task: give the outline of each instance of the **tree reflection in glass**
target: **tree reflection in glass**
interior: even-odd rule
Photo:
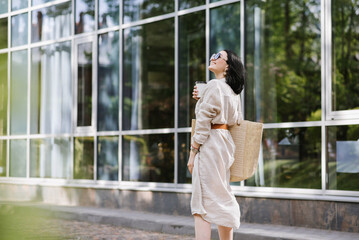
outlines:
[[[26,13],[17,15],[11,17],[11,46],[13,47],[23,45],[28,43],[28,15],[29,14]]]
[[[134,27],[125,29],[124,34],[123,81],[123,130],[129,130],[163,128],[169,128],[174,127],[174,19],[169,19],[161,21]]]
[[[11,8],[12,11],[17,10],[28,7],[28,0],[11,0]],[[8,1],[10,2],[9,0]]]
[[[92,64],[92,41],[87,43],[79,44],[78,47],[78,85],[77,106],[77,126],[91,126],[92,124]]]
[[[28,103],[27,94],[28,85],[27,76],[27,71],[28,63],[27,59],[28,55],[28,50],[23,50],[19,51],[11,52],[11,74],[10,97],[10,135],[19,134],[27,134],[27,101]]]
[[[105,34],[99,35],[98,46],[98,100],[97,123],[97,127],[98,131],[106,131],[117,130],[119,129],[118,125],[119,105],[119,32],[110,32]]]
[[[12,177],[21,177],[25,178],[27,174],[26,172],[27,166],[26,156],[27,148],[27,140],[21,139],[18,139],[14,140],[10,140],[10,171],[9,176]]]
[[[46,8],[33,11],[32,12],[31,40],[33,42],[56,39],[69,36],[71,35],[71,14],[72,16],[71,1],[66,3],[57,5]]]
[[[75,34],[83,33],[85,32],[89,32],[95,30],[95,0],[75,0],[75,30]]]
[[[43,139],[30,139],[30,177],[49,178],[58,178],[69,179],[71,175],[71,170],[70,165],[72,157],[71,156],[71,142],[69,138],[47,138]]]
[[[190,133],[178,133],[178,179],[178,183],[191,183],[192,179],[191,173],[189,171],[187,167],[188,159],[189,159],[191,143],[190,138]]]
[[[240,19],[240,2],[226,5],[211,9],[210,14],[210,54],[216,53],[222,50],[227,49],[232,50],[240,56]],[[210,71],[210,79],[215,78],[215,75]]]
[[[179,0],[179,9],[181,10],[194,7],[206,4],[206,1],[204,0]]]
[[[5,140],[0,140],[0,177],[6,177],[7,172],[7,141]]]
[[[0,136],[3,135],[7,135],[7,120],[8,100],[8,78],[7,80],[8,72],[8,67],[7,69],[8,63],[8,55],[9,54],[5,53],[4,54],[0,54]]]
[[[2,34],[0,36],[0,49],[3,49],[8,47],[8,18],[3,18],[1,19],[0,20],[0,31]]]
[[[321,0],[300,1],[288,0],[271,0],[263,1],[255,0],[247,2],[246,7],[246,59],[247,79],[245,99],[246,104],[245,113],[246,118],[252,120],[271,123],[280,122],[317,121],[321,119],[321,30],[320,26],[321,6]]]
[[[121,1],[115,0],[99,0],[98,15],[98,29],[115,26],[119,25],[119,2]]]
[[[127,23],[143,19],[160,15],[173,12],[174,10],[174,0],[167,0],[163,1],[155,0],[135,0],[137,1],[129,0],[123,0],[124,7],[123,5],[124,24],[125,23]]]
[[[196,81],[206,81],[206,72],[207,66],[205,45],[205,11],[185,15],[179,17],[179,81],[178,79],[179,85],[178,89],[179,91],[179,118],[178,127],[190,127],[191,123],[191,119],[195,118],[194,111],[196,102],[192,97],[192,91]]]
[[[69,41],[57,44],[49,45],[37,48],[32,48],[31,53],[31,77],[30,122],[30,134],[40,134],[71,133],[72,117],[71,111],[72,107],[72,84],[71,61],[71,44]]]
[[[9,0],[0,0],[0,14],[7,13],[8,11],[8,6]]]
[[[74,179],[86,179],[93,180],[94,178],[94,138],[92,137],[76,137],[74,140],[74,152],[73,175]]]
[[[123,151],[122,156],[122,172],[124,181],[133,181],[156,182],[165,182],[174,183],[174,134],[150,134],[148,135],[129,135],[123,136],[123,142],[122,147]]]
[[[332,50],[332,111],[345,110],[359,110],[359,81],[358,83],[359,75],[359,1],[337,0],[332,0]]]
[[[302,188],[321,189],[321,127],[308,127],[306,128],[272,129],[264,129],[262,144],[257,170],[254,176],[245,181],[246,186],[279,187],[288,188]]]
[[[118,136],[102,136],[98,138],[97,149],[97,180],[106,180],[117,181],[118,179]]]
[[[327,189],[334,190],[344,190],[359,191],[359,184],[358,186],[359,179],[359,125],[350,125],[346,126],[331,126],[327,127],[327,138],[326,142],[327,148],[327,164],[328,180]]]

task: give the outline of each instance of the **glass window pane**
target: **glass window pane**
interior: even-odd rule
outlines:
[[[28,7],[28,0],[11,0],[12,5],[11,6],[12,11]]]
[[[75,27],[75,33],[77,34],[81,33],[88,32],[95,30],[95,1],[93,0],[75,0],[75,10],[76,8],[75,19],[76,24]]]
[[[6,177],[7,165],[7,141],[5,140],[0,140],[0,177]]]
[[[97,114],[98,122],[98,126],[97,127],[98,131],[105,131],[118,130],[119,128],[118,124],[119,104],[119,32],[110,32],[105,34],[99,35],[98,62],[98,110]]]
[[[206,4],[206,1],[204,0],[179,0],[179,9],[181,10],[194,7]]]
[[[160,15],[173,12],[174,10],[174,0],[159,1],[157,0],[139,0],[135,1],[131,0],[123,0],[123,5],[124,23],[127,23],[143,19]]]
[[[78,85],[77,106],[77,126],[92,126],[92,50],[92,41],[87,43],[79,44],[78,47]]]
[[[240,55],[240,2],[232,4],[226,5],[217,8],[211,9],[210,14],[210,55],[218,52],[222,50],[227,49],[234,51],[239,57]],[[211,71],[210,76],[211,79],[215,78],[215,76]]]
[[[165,182],[174,183],[174,134],[151,134],[149,135],[135,135],[123,136],[122,150],[123,149],[122,155],[123,162],[122,171],[124,181],[133,181],[156,182]]]
[[[191,183],[192,181],[192,177],[187,167],[188,159],[189,159],[191,143],[190,138],[191,133],[179,133],[178,136],[178,183]]]
[[[8,100],[8,54],[6,53],[4,54],[0,54],[0,135],[7,135],[7,120]]]
[[[28,43],[28,14],[26,13],[22,14],[20,14],[12,17],[11,35],[11,43],[12,47],[23,45]]]
[[[117,181],[118,179],[118,172],[119,168],[118,163],[118,136],[113,137],[108,136],[104,137],[98,137],[98,144],[97,155],[98,153],[97,162],[97,179],[100,180],[108,180]]]
[[[99,5],[98,28],[100,29],[108,27],[115,26],[119,25],[119,2],[121,1],[115,0],[99,0]]]
[[[88,179],[93,180],[94,178],[94,138],[92,137],[76,137],[74,143],[74,152],[75,150],[74,159],[74,179]]]
[[[30,132],[33,134],[40,134],[71,133],[71,111],[72,107],[71,56],[71,42],[64,42],[57,44],[51,45],[39,48],[33,48],[31,54],[31,101],[30,105],[31,109],[30,114]]]
[[[191,127],[191,119],[195,118],[194,110],[196,102],[192,97],[192,91],[196,81],[206,81],[206,71],[207,67],[205,43],[205,11],[195,13],[186,15],[179,17],[179,87],[179,121],[178,123],[179,127]]]
[[[321,5],[320,0],[306,1],[282,0],[270,0],[258,2],[249,1],[246,5],[246,58],[247,80],[245,97],[246,107],[246,119],[267,122],[281,122],[314,121],[321,120],[321,31],[320,27]]]
[[[32,42],[36,42],[40,41],[58,39],[64,37],[71,36],[71,2],[66,3],[57,5],[42,9],[36,10],[32,12],[32,23],[31,36]]]
[[[269,129],[264,129],[262,143],[257,170],[254,176],[246,181],[246,186],[279,187],[288,188],[302,188],[321,189],[321,127],[308,127],[306,128]]]
[[[26,134],[27,132],[27,78],[27,69],[28,65],[27,60],[28,53],[26,49],[21,51],[13,52],[11,54],[11,64],[10,101],[10,121],[11,123],[10,134]]]
[[[211,9],[210,14],[210,53],[216,53],[224,49],[229,49],[237,53],[238,57],[240,54],[240,2],[232,4],[226,5],[217,8]]]
[[[71,175],[71,170],[70,165],[72,157],[71,156],[71,142],[70,138],[49,138],[45,139],[34,139],[30,141],[30,177],[51,178],[60,178],[69,179]]]
[[[327,148],[327,166],[329,178],[328,177],[329,182],[327,188],[331,190],[344,190],[359,191],[359,140],[359,125],[349,125],[347,126],[333,126],[327,127],[327,142],[326,140]]]
[[[0,0],[0,14],[7,13],[8,11],[8,4],[9,0]]]
[[[0,49],[3,49],[8,47],[8,18],[3,18],[1,19],[0,20],[0,33],[1,31],[0,40]]]
[[[32,0],[32,6],[43,4],[49,2],[54,1],[56,0]]]
[[[359,95],[358,97],[359,86],[358,82],[359,76],[359,17],[358,3],[357,1],[337,0],[332,0],[332,50],[332,111],[359,109]]]
[[[124,97],[123,104],[123,129],[128,130],[156,128],[166,128],[174,126],[174,19],[166,20],[125,29],[124,32],[124,52],[123,93]]]
[[[27,150],[27,140],[10,140],[10,177],[26,177],[27,166],[26,160]]]

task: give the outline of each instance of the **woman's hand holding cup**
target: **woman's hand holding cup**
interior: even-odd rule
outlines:
[[[197,86],[195,85],[192,93],[192,97],[196,100],[199,100]]]

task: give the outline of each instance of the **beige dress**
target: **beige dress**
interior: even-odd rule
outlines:
[[[211,124],[227,124],[230,126],[242,119],[239,95],[235,94],[224,78],[211,80],[207,85],[203,93],[203,97],[198,100],[195,111],[196,115],[196,126],[193,140],[202,145],[199,152],[195,158],[192,179],[192,191],[191,208],[192,214],[198,214],[202,216],[204,220],[217,225],[235,228],[237,229],[240,224],[240,209],[230,186],[230,167],[234,160],[234,154],[235,146],[229,131],[222,129],[211,129]]]

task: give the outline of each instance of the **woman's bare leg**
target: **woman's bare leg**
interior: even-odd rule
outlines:
[[[203,219],[200,215],[196,214],[194,214],[195,226],[195,234],[196,240],[210,240],[211,234],[211,224]]]
[[[218,229],[220,240],[233,240],[233,228],[221,226],[218,225]]]

